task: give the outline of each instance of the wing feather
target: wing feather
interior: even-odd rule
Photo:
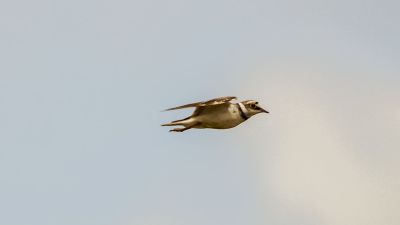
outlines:
[[[232,96],[229,96],[225,97],[221,97],[212,99],[207,101],[201,102],[192,103],[184,105],[171,108],[164,110],[167,111],[181,109],[185,108],[196,107],[201,107],[213,105],[223,104],[227,102],[231,101],[238,98]]]

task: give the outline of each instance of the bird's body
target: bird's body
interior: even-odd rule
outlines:
[[[230,103],[221,104],[207,107],[206,107],[197,115],[192,116],[180,122],[187,126],[194,125],[195,123],[199,123],[192,128],[207,128],[222,129],[226,129],[234,127],[238,125],[244,121],[240,116],[237,105]]]
[[[173,108],[166,110],[172,110],[192,107],[196,107],[196,108],[192,115],[184,119],[171,122],[171,123],[164,124],[161,126],[175,126],[180,125],[185,127],[183,128],[176,128],[169,131],[181,132],[188,129],[193,128],[198,128],[227,129],[232,128],[240,124],[252,116],[261,112],[268,112],[257,105],[258,102],[251,100],[245,101],[238,103],[231,103],[230,101],[237,98],[235,97],[222,97],[207,101],[194,103],[181,106]]]

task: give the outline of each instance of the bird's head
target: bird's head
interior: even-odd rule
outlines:
[[[269,113],[269,112],[261,107],[260,107],[258,102],[254,100],[245,100],[247,101],[243,101],[242,103],[245,107],[247,111],[248,116],[250,117],[259,113]]]

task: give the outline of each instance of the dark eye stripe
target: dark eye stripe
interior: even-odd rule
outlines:
[[[257,110],[259,110],[262,109],[255,104],[251,104],[250,106],[251,108]]]

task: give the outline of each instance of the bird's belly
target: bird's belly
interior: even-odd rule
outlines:
[[[228,113],[214,113],[216,114],[212,114],[201,116],[199,118],[200,123],[201,121],[201,127],[198,128],[208,128],[221,129],[225,129],[232,128],[240,124],[243,120],[239,115]]]

